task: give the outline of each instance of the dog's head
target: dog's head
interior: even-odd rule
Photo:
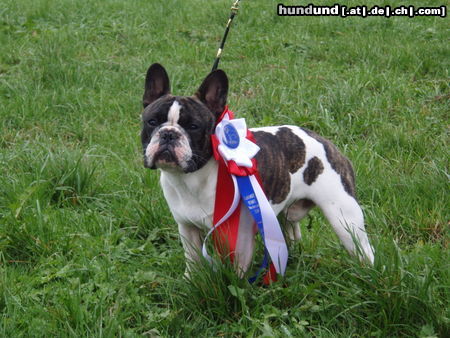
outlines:
[[[177,171],[187,173],[200,169],[212,156],[211,134],[213,133],[216,122],[225,108],[228,89],[228,80],[226,74],[221,70],[216,70],[208,75],[193,96],[174,96],[170,94],[170,83],[166,70],[159,64],[155,63],[149,67],[146,77],[143,101],[144,110],[142,114],[142,128],[141,137],[144,155],[144,164],[146,168]]]

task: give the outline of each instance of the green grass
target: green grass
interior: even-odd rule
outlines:
[[[219,266],[217,272],[202,264],[189,282],[184,279],[184,258],[176,227],[158,185],[158,172],[143,169],[139,140],[141,101],[145,71],[152,62],[160,62],[168,69],[174,94],[191,95],[210,69],[232,1],[137,1],[3,0],[0,11],[0,336],[64,337],[103,336],[337,336],[397,336],[444,337],[449,335],[449,218],[448,134],[450,103],[450,49],[448,18],[388,18],[276,17],[276,1],[243,1],[220,65],[230,77],[229,106],[251,125],[296,124],[313,130],[332,140],[353,161],[357,176],[357,195],[364,209],[368,231],[377,250],[375,267],[362,266],[346,254],[319,211],[312,212],[311,230],[303,224],[303,242],[291,245],[287,276],[267,289],[238,279],[229,266]],[[443,6],[444,1],[415,1],[414,5]],[[410,5],[403,1],[370,1],[370,4]]]

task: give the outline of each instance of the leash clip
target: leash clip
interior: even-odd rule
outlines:
[[[239,9],[239,1],[241,0],[236,0],[234,4],[231,7],[231,12],[235,15],[236,15]]]

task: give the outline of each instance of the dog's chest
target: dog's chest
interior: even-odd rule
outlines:
[[[204,167],[195,172],[187,174],[177,174],[162,172],[161,177],[161,184],[165,198],[176,221],[180,224],[188,224],[207,229],[211,228],[212,224],[216,191],[217,177],[217,162],[211,159]]]

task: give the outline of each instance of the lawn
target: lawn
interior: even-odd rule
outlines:
[[[448,17],[346,17],[277,17],[275,1],[244,1],[230,33],[220,66],[230,77],[229,107],[252,126],[294,124],[313,130],[334,142],[353,162],[357,179],[357,196],[364,210],[367,230],[376,249],[375,266],[363,266],[347,254],[318,209],[302,224],[303,236],[301,243],[290,243],[290,256],[286,276],[271,286],[251,285],[237,278],[228,265],[214,271],[202,264],[189,281],[183,278],[184,257],[177,230],[158,185],[158,172],[144,169],[139,134],[145,71],[152,62],[159,62],[167,68],[175,95],[192,95],[211,68],[232,0],[209,1],[193,0],[148,1],[2,0],[0,15],[0,337],[222,336],[233,337],[273,336],[374,337],[396,336],[445,337],[449,335],[449,178],[450,46]],[[411,5],[404,1],[370,1],[366,5]],[[414,1],[415,6],[442,6],[446,1]],[[346,1],[346,5],[363,5],[363,1]],[[255,269],[261,258],[260,250],[255,257]]]

